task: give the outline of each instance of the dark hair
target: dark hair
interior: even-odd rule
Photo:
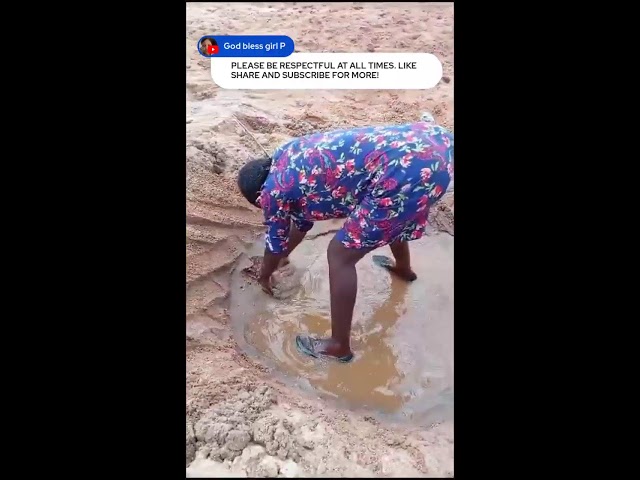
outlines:
[[[201,39],[200,44],[201,49],[204,41],[208,39],[209,40],[210,40],[213,46],[217,46],[217,42],[216,42],[215,38],[211,37],[205,37]]]
[[[238,185],[242,194],[248,202],[255,206],[255,203],[258,198],[269,173],[271,165],[271,159],[266,157],[247,162],[239,171],[238,176]]]

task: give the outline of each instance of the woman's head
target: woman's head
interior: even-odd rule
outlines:
[[[267,158],[263,158],[247,162],[240,170],[238,174],[238,185],[242,194],[248,202],[255,206],[260,193],[269,173],[271,165],[271,159]]]
[[[216,40],[213,38],[206,37],[201,40],[200,45],[200,50],[203,55],[210,56],[209,47],[212,46],[216,46],[217,44]]]

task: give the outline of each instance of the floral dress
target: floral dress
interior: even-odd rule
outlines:
[[[404,125],[367,127],[317,133],[294,139],[275,150],[270,171],[262,190],[259,202],[265,217],[267,249],[273,253],[286,253],[291,223],[302,232],[310,231],[314,221],[335,218],[347,218],[336,237],[346,248],[375,248],[386,245],[396,240],[408,241],[420,238],[427,224],[429,208],[443,196],[453,176],[454,143],[453,134],[433,122],[430,116],[423,116],[423,121]]]

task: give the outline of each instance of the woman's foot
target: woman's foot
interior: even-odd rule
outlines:
[[[342,345],[330,337],[321,339],[311,337],[307,335],[296,335],[296,346],[299,351],[304,354],[315,358],[326,357],[330,357],[342,362],[350,362],[353,358],[353,354],[350,350],[349,346]]]
[[[373,255],[372,258],[374,263],[386,269],[400,278],[411,283],[417,279],[417,275],[409,268],[400,268],[396,267],[394,262],[388,257],[381,255]]]

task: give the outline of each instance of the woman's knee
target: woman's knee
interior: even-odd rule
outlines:
[[[344,248],[338,240],[334,237],[330,242],[327,249],[327,258],[330,269],[335,268],[340,265],[344,263],[342,259],[341,251],[340,250]]]
[[[340,268],[348,266],[354,266],[362,257],[368,253],[371,249],[357,248],[348,248],[341,243],[335,236],[329,244],[327,251],[327,257],[330,269]]]

